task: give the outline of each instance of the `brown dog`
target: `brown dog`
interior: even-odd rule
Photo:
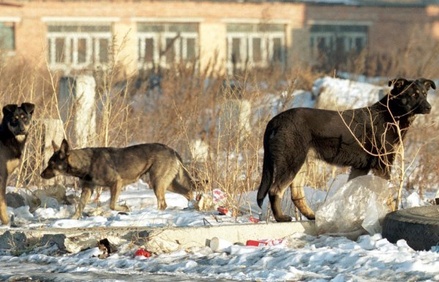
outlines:
[[[7,207],[5,198],[6,194],[6,188],[9,175],[18,167],[25,144],[35,106],[30,103],[22,103],[22,105],[10,104],[3,107],[3,118],[0,127],[0,219],[4,225],[9,224],[9,218],[7,214]]]
[[[399,78],[389,82],[389,86],[394,86],[389,94],[371,106],[362,108],[342,111],[335,111],[306,108],[294,108],[281,113],[271,119],[267,125],[264,136],[264,153],[262,179],[258,190],[257,203],[261,207],[264,199],[268,193],[275,221],[291,221],[291,217],[283,214],[281,207],[281,200],[286,188],[290,185],[306,159],[308,151],[312,149],[316,152],[317,157],[331,164],[351,167],[350,179],[366,174],[371,170],[385,178],[390,178],[390,167],[394,159],[395,149],[402,141],[415,116],[419,114],[428,114],[431,110],[431,106],[427,100],[427,91],[431,88],[436,89],[434,82],[428,79],[421,78],[414,80]],[[314,214],[303,197],[303,187],[302,190],[292,195],[292,199],[297,208],[309,219],[314,219]]]
[[[167,189],[185,196],[188,200],[192,200],[195,187],[193,180],[187,171],[183,166],[181,158],[178,153],[166,145],[157,143],[142,144],[121,148],[104,147],[70,150],[68,142],[64,139],[60,147],[53,144],[54,152],[49,161],[46,169],[40,175],[47,180],[59,173],[80,178],[82,191],[80,200],[73,218],[78,218],[82,216],[82,211],[92,195],[95,186],[110,187],[110,209],[121,211],[128,211],[128,207],[117,204],[118,198],[124,185],[136,182],[142,175],[149,173],[151,184],[158,201],[158,208],[162,210],[166,209],[165,194]]]

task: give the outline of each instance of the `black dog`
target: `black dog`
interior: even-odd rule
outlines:
[[[303,164],[309,150],[313,149],[316,153],[317,157],[331,164],[351,167],[350,179],[366,174],[372,169],[377,175],[389,179],[396,148],[402,141],[416,114],[428,114],[431,110],[431,106],[427,100],[427,91],[431,88],[436,89],[434,82],[428,79],[407,80],[402,77],[389,82],[389,86],[394,86],[390,93],[372,106],[338,112],[320,109],[296,108],[285,111],[271,119],[267,125],[264,136],[264,153],[262,177],[257,196],[257,204],[261,207],[265,197],[268,193],[275,221],[291,221],[291,217],[283,214],[281,208],[281,200],[286,188],[290,185]],[[309,219],[314,219],[314,214],[303,197],[300,198],[293,194],[292,199],[297,208]],[[298,195],[304,195],[302,190]]]
[[[29,127],[31,123],[32,115],[34,111],[34,104],[28,103],[24,103],[20,106],[14,104],[10,104],[3,107],[3,118],[0,127],[0,206],[0,219],[4,225],[9,224],[9,219],[7,215],[7,209],[5,197],[7,181],[10,174],[18,167],[27,137]]]

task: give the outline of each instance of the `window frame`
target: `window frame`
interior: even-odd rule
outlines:
[[[137,34],[138,58],[137,62],[139,69],[152,69],[158,66],[162,68],[170,68],[173,63],[186,63],[189,67],[199,57],[199,22],[144,22],[140,21],[136,23],[138,27]],[[153,53],[152,56],[146,56],[146,48],[147,40],[152,40],[153,44],[152,49]],[[190,40],[194,40],[193,58],[188,57],[189,53],[188,42]],[[172,49],[173,57],[170,62],[165,51],[168,52]],[[173,41],[173,46],[166,50],[168,45],[168,40]],[[157,29],[157,30],[142,31],[144,28]],[[151,57],[153,61],[145,61],[145,57]],[[184,31],[185,27],[192,30]]]
[[[254,68],[265,68],[275,64],[282,64],[284,67],[286,63],[286,27],[284,23],[266,25],[258,23],[242,23],[240,28],[237,23],[228,23],[226,36],[227,68],[229,73],[232,73],[234,69],[243,70],[247,67]],[[233,57],[235,46],[233,46],[233,41],[240,39],[239,53],[240,61],[233,63]],[[254,50],[255,39],[260,39],[260,51],[261,59],[256,60]],[[275,44],[274,40],[280,40],[281,49],[280,52],[280,58],[277,60],[274,56],[276,53],[274,49]]]
[[[317,59],[320,55],[322,51],[329,52],[335,52],[349,54],[354,53],[358,54],[367,47],[369,40],[370,23],[363,22],[358,22],[354,23],[350,22],[314,22],[309,24],[310,35],[309,47],[310,45],[310,55],[313,60]],[[337,44],[341,40],[343,43],[343,48],[342,52]],[[356,43],[359,39],[362,43],[359,48]],[[321,46],[321,40],[324,40],[324,46]]]
[[[0,24],[6,24],[6,27],[10,26],[11,35],[10,42],[11,42],[9,47],[3,48],[0,45],[0,50],[6,54],[6,55],[11,56],[15,54],[17,49],[16,40],[17,39],[16,30],[17,23],[18,23],[22,20],[18,17],[0,17]]]
[[[111,21],[95,21],[97,22],[83,20],[71,21],[62,21],[58,20],[54,21],[46,20],[47,26],[47,33],[46,37],[47,43],[47,58],[50,69],[55,70],[73,70],[94,69],[99,68],[106,69],[111,60],[110,55],[110,48],[112,47],[113,35],[112,31],[113,25]],[[101,51],[102,49],[100,45],[103,40],[107,41],[105,61],[101,61],[102,56]],[[82,53],[80,49],[80,40],[85,40],[84,61],[80,60]],[[57,41],[60,39],[64,41],[63,50],[58,50]],[[61,61],[57,55],[63,54],[63,58]]]

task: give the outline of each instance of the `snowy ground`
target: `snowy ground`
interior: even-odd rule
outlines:
[[[6,250],[0,250],[0,280],[19,281],[110,281],[214,281],[239,280],[262,281],[439,281],[439,250],[421,251],[414,251],[402,239],[395,244],[390,243],[379,234],[363,235],[354,241],[342,236],[314,236],[298,233],[282,238],[266,238],[270,239],[283,239],[281,244],[257,247],[251,246],[233,245],[219,252],[215,252],[208,246],[182,248],[169,252],[154,254],[149,258],[134,256],[139,247],[129,243],[118,246],[118,251],[106,258],[97,258],[101,251],[96,247],[76,253],[60,253],[56,245],[26,252],[17,256]],[[184,198],[176,194],[167,193],[168,210],[157,211],[155,196],[145,183],[139,182],[127,187],[120,197],[120,201],[126,203],[132,210],[127,214],[120,214],[108,210],[108,192],[104,191],[100,198],[101,204],[100,208],[95,204],[88,205],[89,216],[78,220],[68,219],[74,213],[74,207],[60,204],[52,198],[47,198],[44,205],[33,212],[29,212],[29,206],[13,209],[8,207],[8,212],[14,215],[16,225],[33,228],[58,227],[56,228],[137,226],[144,227],[165,227],[202,226],[206,224],[206,219],[211,220],[217,211],[202,212],[187,208],[188,204]],[[236,220],[229,218],[231,222],[242,224],[257,224],[249,222],[250,216],[258,216],[261,211],[256,206],[254,194],[248,194],[246,200],[247,213],[241,214]],[[412,193],[405,200],[406,204],[417,205],[427,204]],[[7,226],[0,226],[0,234],[14,228]],[[346,89],[341,89],[342,95],[353,95]],[[328,79],[320,84],[335,84]],[[336,88],[342,87],[337,81]],[[15,190],[12,186],[8,191]]]
[[[0,275],[0,279],[13,281],[18,277],[32,277],[35,282],[46,272],[45,281],[79,281],[83,279],[106,281],[141,281],[145,279],[152,281],[167,281],[171,280],[186,281],[218,280],[283,281],[439,281],[439,252],[431,251],[414,251],[402,240],[394,244],[390,243],[379,234],[362,236],[354,242],[344,237],[314,236],[298,233],[282,238],[266,238],[270,239],[284,239],[280,245],[260,247],[233,245],[220,252],[215,252],[208,246],[193,247],[186,249],[182,248],[171,252],[154,255],[148,258],[135,257],[134,253],[140,247],[127,244],[119,246],[119,251],[104,259],[96,257],[101,253],[97,247],[73,254],[59,254],[56,245],[23,254],[17,257],[3,251],[0,257],[0,265],[4,269]],[[28,212],[28,207],[13,209],[9,209],[18,223],[32,227],[56,227],[63,228],[109,226],[201,226],[206,224],[204,219],[217,215],[217,211],[201,212],[187,208],[187,201],[177,194],[167,193],[167,200],[169,208],[165,211],[158,211],[155,207],[155,196],[145,183],[140,182],[129,186],[120,199],[133,209],[128,215],[121,215],[108,210],[108,191],[101,195],[102,215],[91,216],[78,220],[67,219],[75,211],[72,206],[58,205],[52,200],[53,207],[39,208],[32,214]],[[249,214],[243,214],[236,219],[238,223],[249,224]],[[96,209],[96,204],[89,204],[88,211]],[[0,232],[11,229],[11,227],[0,226]],[[152,275],[165,274],[173,277],[153,276]],[[256,195],[252,194],[248,196],[249,202]]]

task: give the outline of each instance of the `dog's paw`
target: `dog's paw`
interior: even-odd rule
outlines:
[[[290,222],[292,221],[292,217],[290,216],[285,215],[281,215],[276,217],[275,218],[277,222]]]
[[[110,207],[111,210],[121,212],[130,212],[130,208],[126,205],[124,204],[122,205],[117,205],[114,207]]]
[[[130,209],[127,205],[123,204],[125,205],[121,205],[121,210],[119,211],[126,212],[130,212]]]

